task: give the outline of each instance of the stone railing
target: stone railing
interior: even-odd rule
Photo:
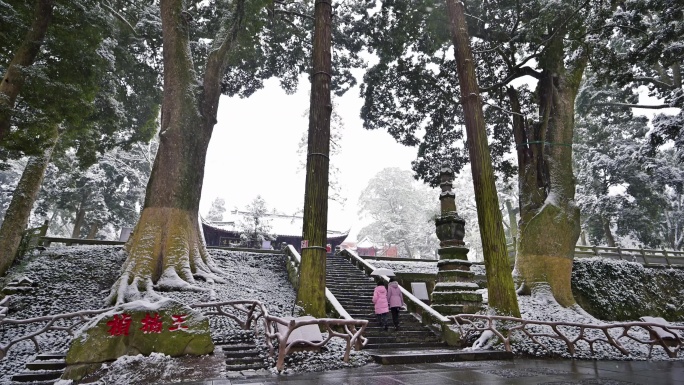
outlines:
[[[284,367],[284,362],[286,355],[294,349],[311,348],[319,348],[327,344],[332,338],[337,337],[346,341],[345,352],[343,358],[343,362],[349,362],[349,358],[352,346],[358,351],[363,344],[363,334],[368,323],[366,320],[321,318],[322,319],[295,319],[266,316],[266,339],[270,354],[273,356],[274,348],[270,340],[274,340],[278,342],[278,353],[276,367],[277,371],[282,371]],[[309,325],[313,325],[317,330],[324,326],[328,334],[327,337],[321,340],[313,340],[305,338],[295,338],[291,340],[291,336],[301,327],[303,331]],[[279,325],[286,327],[286,329],[278,326]],[[344,332],[336,331],[340,329]]]
[[[16,319],[6,318],[5,313],[0,319],[0,330],[6,333],[7,328],[16,325],[36,325],[34,329],[21,336],[0,344],[0,359],[4,359],[9,349],[18,343],[31,340],[38,354],[41,350],[37,337],[41,335],[58,332],[65,332],[73,337],[78,328],[79,328],[92,319],[96,315],[109,311],[111,308],[106,309],[92,310],[86,310],[77,312],[23,319]],[[8,300],[9,296],[2,301]]]
[[[472,336],[478,336],[488,332],[496,336],[503,345],[506,351],[512,352],[511,340],[519,341],[524,338],[552,353],[549,341],[557,341],[563,343],[570,354],[573,358],[578,350],[579,344],[589,347],[591,355],[595,355],[595,346],[599,344],[609,345],[625,356],[635,355],[624,342],[630,341],[649,346],[649,359],[654,346],[662,346],[669,358],[676,358],[684,343],[681,333],[684,327],[660,323],[648,322],[629,322],[594,325],[568,322],[556,322],[529,320],[511,317],[463,314],[448,317],[457,327],[462,338],[467,339]]]
[[[364,320],[316,318],[304,321],[294,320],[269,315],[265,305],[259,301],[240,300],[193,304],[189,306],[207,316],[226,317],[234,321],[244,330],[254,329],[255,335],[262,335],[272,357],[275,353],[274,340],[278,346],[278,355],[276,367],[279,371],[283,370],[285,357],[293,348],[304,345],[312,347],[322,347],[335,337],[345,340],[346,346],[343,361],[348,362],[352,346],[360,349],[362,336],[369,321]],[[5,318],[5,310],[0,317],[0,330],[6,331],[11,325],[36,325],[35,329],[28,331],[24,334],[0,345],[0,359],[5,358],[9,349],[18,343],[29,340],[33,343],[37,353],[42,352],[37,337],[44,334],[59,332],[67,332],[73,337],[77,330],[95,316],[109,311],[114,308],[98,309],[25,319],[17,319]],[[298,329],[308,325],[316,325],[327,329],[328,337],[319,341],[311,341],[299,339],[288,341],[293,333]],[[5,297],[0,305],[4,304],[9,297]],[[263,328],[258,327],[259,320],[261,320]],[[278,329],[277,325],[285,326]]]
[[[599,257],[640,263],[648,267],[661,267],[663,266],[684,268],[684,251],[679,251],[660,249],[628,248],[614,247],[608,247],[584,245],[576,245],[574,251],[574,257],[578,258]],[[516,243],[507,244],[509,256],[515,256],[516,250]]]

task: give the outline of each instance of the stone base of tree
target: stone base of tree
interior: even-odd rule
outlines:
[[[88,374],[93,368],[98,369],[100,363],[113,361],[124,355],[150,355],[153,351],[171,356],[212,354],[214,347],[211,338],[208,319],[196,311],[179,302],[166,298],[157,302],[137,301],[125,304],[98,316],[85,325],[75,336],[67,353],[66,360],[68,366],[63,378],[77,380]]]
[[[566,257],[529,254],[520,249],[516,263],[516,268],[527,286],[532,290],[539,284],[550,285],[552,293],[557,302],[562,306],[566,307],[576,304],[571,289],[571,281],[573,257]]]

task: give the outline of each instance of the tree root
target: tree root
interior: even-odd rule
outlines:
[[[106,302],[112,304],[117,304],[143,299],[155,301],[163,297],[154,290],[164,291],[183,290],[206,292],[211,299],[215,298],[214,290],[196,286],[196,278],[210,283],[225,282],[221,271],[215,264],[207,251],[197,213],[173,208],[145,208],[137,225],[126,246],[128,256],[122,268],[122,274],[112,288]]]

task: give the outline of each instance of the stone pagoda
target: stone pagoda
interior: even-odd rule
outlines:
[[[443,164],[440,171],[440,186],[442,190],[440,194],[441,214],[436,220],[436,232],[440,241],[437,282],[431,295],[431,307],[443,315],[451,315],[463,313],[474,313],[479,310],[482,305],[482,295],[474,291],[480,288],[474,281],[474,273],[470,271],[471,262],[467,260],[468,249],[463,242],[465,231],[465,220],[458,215],[455,202],[455,195],[451,188],[454,177],[454,172],[448,164]]]

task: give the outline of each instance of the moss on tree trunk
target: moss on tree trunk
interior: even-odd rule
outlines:
[[[309,121],[307,159],[307,171],[305,191],[303,235],[303,240],[308,241],[308,247],[302,248],[302,262],[300,268],[300,277],[296,303],[307,313],[315,317],[326,317],[325,299],[326,251],[328,203],[330,135],[330,119],[332,108],[330,95],[331,79],[331,28],[332,10],[331,3],[326,1],[316,1],[314,13],[315,23],[314,28],[313,67],[311,91],[311,103]]]
[[[488,284],[489,305],[499,313],[519,317],[520,313],[509,263],[501,212],[500,213],[491,157],[486,135],[484,118],[467,28],[463,6],[460,1],[446,0],[452,38],[455,49],[455,54],[462,99],[475,194],[476,203]]]
[[[564,33],[557,31],[554,38],[540,60],[543,71],[536,90],[539,98],[540,114],[538,122],[527,122],[518,115],[514,120],[514,134],[518,151],[520,202],[519,236],[516,259],[516,270],[525,285],[524,291],[528,293],[539,285],[548,285],[559,304],[569,306],[574,304],[570,283],[574,248],[580,233],[579,210],[574,201],[575,187],[572,166],[572,144],[574,128],[574,102],[583,72],[586,65],[587,52],[581,50],[572,61],[565,63],[562,46]],[[508,93],[513,111],[520,112],[516,91],[509,87]]]
[[[35,0],[34,15],[32,19],[32,23],[22,42],[14,53],[13,57],[7,68],[0,85],[0,143],[4,140],[9,132],[12,112],[16,100],[21,91],[26,79],[26,73],[25,68],[33,64],[39,52],[53,15],[54,4],[55,0]]]
[[[163,39],[164,86],[159,146],[146,191],[146,196],[141,217],[126,245],[128,257],[124,264],[122,275],[114,286],[108,299],[112,303],[121,303],[137,299],[143,296],[159,297],[153,290],[202,290],[192,284],[198,278],[209,280],[221,280],[219,273],[207,252],[199,220],[199,205],[202,189],[206,152],[216,119],[220,93],[220,81],[226,67],[227,58],[244,18],[244,0],[235,1],[227,31],[222,31],[207,59],[202,84],[195,70],[190,47],[188,17],[183,0],[162,0],[160,4]]]
[[[53,151],[58,139],[58,132],[55,126],[51,134],[51,139],[48,143],[49,147],[45,149],[42,155],[30,158],[14,191],[12,198],[5,215],[0,231],[0,276],[4,275],[11,266],[14,260],[21,241],[23,232],[27,225],[31,211],[40,188]]]

